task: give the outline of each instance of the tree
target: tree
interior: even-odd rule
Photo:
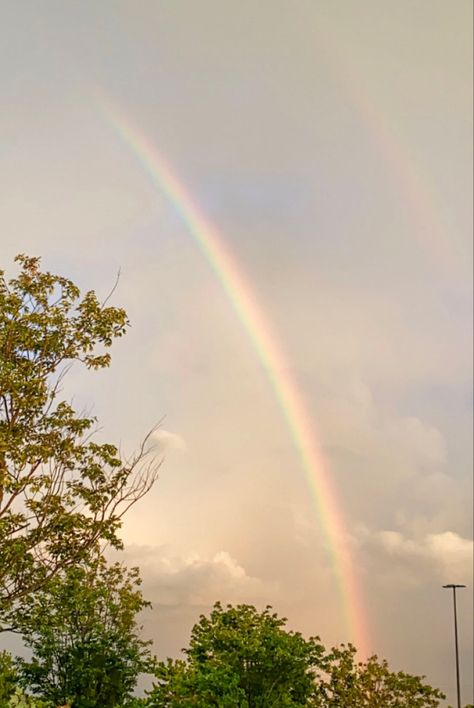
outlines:
[[[326,654],[320,668],[316,673],[317,697],[313,705],[323,708],[339,708],[344,705],[353,708],[436,708],[445,697],[440,691],[423,682],[424,677],[415,676],[402,672],[391,672],[385,660],[378,660],[376,656],[372,656],[365,662],[356,662],[356,649],[352,645],[342,646]]]
[[[8,652],[2,651],[0,654],[0,708],[52,708],[54,707],[43,701],[36,701],[31,696],[27,696],[21,688],[19,684],[19,675],[13,658]]]
[[[189,648],[184,650],[186,660],[160,662],[155,673],[157,681],[150,693],[150,708],[176,708],[180,707],[207,708],[214,706],[221,708],[268,708],[272,707],[353,708],[436,708],[444,698],[442,693],[424,683],[423,678],[389,670],[387,663],[372,656],[367,662],[356,663],[356,649],[350,645],[326,651],[317,637],[306,640],[299,634],[285,630],[286,619],[280,619],[267,608],[260,614],[253,606],[241,605],[224,609],[217,602],[209,618],[202,616],[192,630]]]
[[[42,700],[37,700],[26,694],[18,687],[16,687],[7,704],[0,704],[4,708],[27,708],[56,708],[53,705]],[[66,706],[61,708],[68,708]]]
[[[286,620],[270,612],[269,606],[261,613],[250,605],[229,606],[225,609],[217,602],[208,618],[202,615],[192,631],[189,649],[185,650],[186,660],[161,662],[155,673],[157,681],[150,695],[150,706],[172,708],[185,706],[231,708],[241,707],[251,708],[275,706],[282,708],[308,705],[309,698],[314,694],[313,667],[319,663],[323,648],[316,638],[305,640],[300,634],[284,629]]]
[[[12,622],[5,616],[18,601],[40,588],[62,569],[81,561],[102,542],[121,547],[117,533],[123,513],[149,490],[156,477],[158,465],[152,460],[145,464],[146,451],[143,445],[135,457],[125,462],[120,459],[116,447],[110,444],[98,444],[90,438],[95,419],[78,414],[69,403],[59,398],[61,382],[73,362],[80,362],[90,369],[102,369],[110,364],[109,348],[115,338],[123,336],[128,326],[125,310],[100,303],[92,290],[82,297],[77,286],[66,278],[40,270],[40,260],[22,255],[15,258],[20,266],[19,276],[8,281],[0,270],[0,628]]]
[[[18,683],[18,677],[13,658],[8,652],[2,651],[0,654],[0,708],[6,705],[13,694]]]
[[[149,604],[143,598],[140,588],[140,577],[136,568],[128,570],[118,563],[108,566],[103,558],[99,557],[89,565],[72,566],[50,580],[46,586],[33,597],[22,618],[23,641],[32,651],[32,659],[18,661],[21,683],[36,695],[46,699],[56,706],[69,703],[75,708],[111,707],[123,705],[131,697],[140,673],[150,672],[153,664],[148,643],[140,638],[140,627],[137,622],[137,614]]]

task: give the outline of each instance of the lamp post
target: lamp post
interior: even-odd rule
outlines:
[[[458,635],[457,622],[456,588],[464,588],[467,586],[460,584],[448,584],[443,586],[443,588],[453,590],[454,621],[455,645],[456,671],[457,699],[457,708],[461,708],[460,680],[459,663]]]

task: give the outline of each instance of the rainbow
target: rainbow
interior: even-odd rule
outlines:
[[[255,348],[259,359],[267,374],[305,473],[316,507],[320,528],[331,557],[337,591],[349,638],[358,648],[362,655],[366,657],[370,643],[362,597],[350,550],[348,536],[329,471],[315,439],[313,423],[285,359],[282,349],[260,307],[249,283],[239,269],[238,265],[216,229],[203,215],[169,164],[153,144],[110,104],[100,101],[107,119],[123,142],[133,153],[149,176],[153,184],[166,198],[180,216],[214,272]]]
[[[410,237],[420,250],[420,254],[435,269],[436,277],[448,275],[451,279],[463,266],[463,256],[453,239],[447,237],[448,226],[441,207],[443,200],[435,191],[428,170],[423,170],[421,163],[415,159],[413,153],[399,136],[399,127],[393,124],[388,114],[382,111],[377,100],[372,96],[361,72],[357,72],[354,61],[345,59],[338,49],[342,46],[336,32],[326,21],[323,28],[313,28],[315,44],[319,58],[324,62],[328,72],[339,86],[342,94],[351,106],[384,163],[396,189],[402,197],[410,220]]]

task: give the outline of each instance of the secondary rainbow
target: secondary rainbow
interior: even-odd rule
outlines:
[[[450,281],[469,260],[464,258],[454,238],[449,235],[449,229],[442,207],[444,199],[442,194],[438,194],[429,171],[416,156],[414,149],[410,147],[410,140],[400,133],[403,123],[397,125],[387,111],[383,112],[381,98],[370,91],[364,72],[357,70],[357,63],[352,55],[344,57],[343,46],[336,31],[326,22],[323,27],[313,28],[314,44],[318,52],[318,58],[324,63],[328,74],[354,112],[354,116],[364,128],[368,137],[372,142],[390,179],[402,200],[407,219],[407,232],[404,238],[410,238],[420,251],[413,257],[422,258],[428,262],[436,278],[449,276]]]
[[[269,378],[274,393],[286,422],[290,435],[298,454],[315,502],[320,527],[330,554],[338,593],[349,639],[355,643],[362,655],[366,655],[370,644],[361,593],[350,549],[350,544],[329,472],[316,441],[314,427],[296,383],[291,376],[283,351],[259,305],[250,285],[216,229],[205,217],[171,167],[153,144],[110,104],[101,102],[106,118],[146,171],[154,185],[178,213],[220,282],[244,328],[252,341],[260,361]]]

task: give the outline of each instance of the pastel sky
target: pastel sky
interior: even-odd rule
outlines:
[[[368,650],[387,658],[394,668],[425,675],[455,699],[451,597],[440,587],[447,581],[469,585],[458,597],[464,700],[472,694],[472,6],[467,0],[372,0],[146,1],[116,0],[25,3],[2,0],[0,150],[1,267],[13,274],[12,259],[18,251],[43,256],[43,265],[105,295],[122,271],[114,302],[125,306],[133,323],[127,338],[116,345],[111,370],[96,375],[73,369],[66,393],[101,419],[101,435],[130,451],[157,421],[163,420],[154,441],[165,458],[156,488],[129,515],[124,528],[127,562],[141,565],[145,592],[155,608],[143,620],[160,656],[174,655],[185,645],[192,623],[216,601],[271,604],[305,634],[319,634],[327,645],[355,638],[345,619],[348,601],[364,629]],[[285,359],[277,375],[293,381],[337,499],[361,597],[338,585],[338,560],[325,537],[313,492],[263,361],[205,254],[176,208],[149,176],[134,148],[119,136],[113,121],[119,115],[163,157],[244,278]]]

